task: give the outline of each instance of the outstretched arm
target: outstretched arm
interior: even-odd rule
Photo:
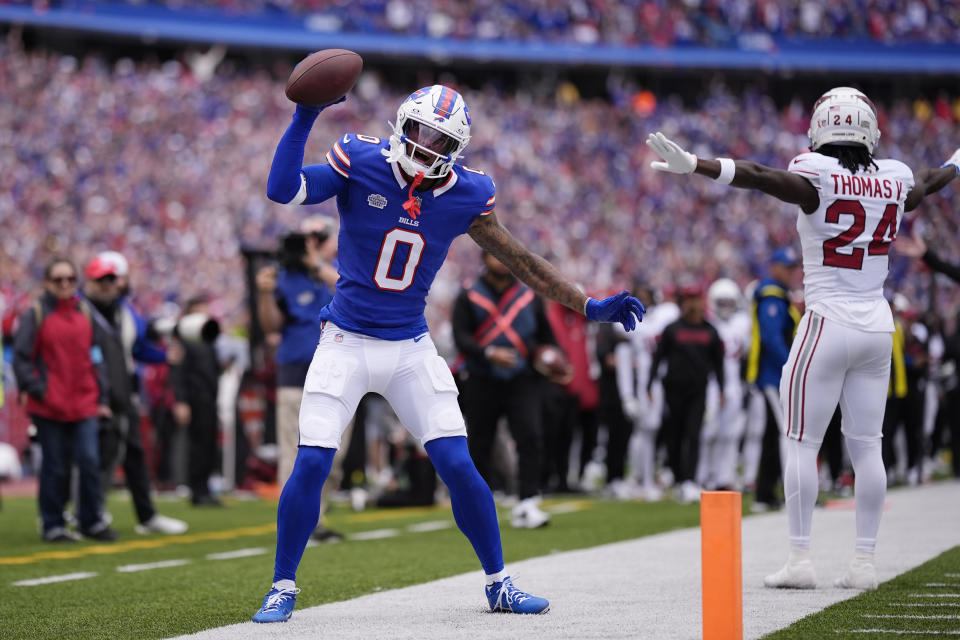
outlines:
[[[562,276],[558,270],[542,257],[531,252],[516,239],[498,220],[494,212],[477,218],[468,230],[470,237],[482,248],[494,256],[506,266],[521,280],[539,294],[583,314],[588,297]]]
[[[723,159],[700,159],[688,152],[659,132],[649,135],[646,142],[664,161],[652,162],[651,166],[656,170],[682,174],[697,173],[735,187],[758,190],[786,202],[799,205],[805,213],[813,213],[819,207],[819,195],[815,187],[804,178],[791,172],[772,168],[750,161]]]
[[[960,174],[960,148],[941,167],[921,170],[914,174],[914,187],[907,196],[904,207],[905,211],[911,211],[917,208],[925,197],[940,190]]]
[[[636,298],[630,297],[624,292],[610,298],[598,301],[588,297],[565,278],[545,259],[533,253],[519,242],[498,220],[494,212],[477,218],[468,230],[470,237],[481,247],[497,258],[521,280],[542,296],[583,314],[593,321],[620,321],[627,331],[633,330],[645,311],[643,305]]]
[[[333,196],[344,186],[346,180],[327,165],[313,165],[303,167],[305,145],[314,122],[321,111],[330,105],[319,107],[311,107],[298,104],[292,121],[283,135],[277,147],[272,163],[267,186],[267,195],[269,199],[282,204],[315,204]]]
[[[895,246],[898,252],[911,258],[920,259],[933,271],[943,273],[955,281],[960,283],[960,265],[951,264],[944,261],[928,247],[922,237],[915,234],[911,237],[903,236],[897,238]]]

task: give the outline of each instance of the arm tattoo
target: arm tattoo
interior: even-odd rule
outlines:
[[[521,280],[537,293],[544,297],[559,303],[577,312],[584,313],[587,297],[565,278],[545,259],[533,253],[519,242],[498,220],[493,213],[477,218],[468,231],[472,239],[482,248],[497,258]]]

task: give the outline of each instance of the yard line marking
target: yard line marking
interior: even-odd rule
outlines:
[[[914,593],[912,594],[908,594],[908,597],[918,597],[937,598],[956,597],[960,597],[960,593],[952,593],[930,594],[924,594]]]
[[[415,507],[406,507],[373,511],[353,514],[345,516],[340,520],[347,523],[366,523],[394,519],[411,516],[415,516],[441,512],[445,513],[449,513],[449,507],[444,505],[435,505],[437,506]]]
[[[874,633],[878,633],[902,635],[960,635],[960,631],[909,630],[887,629],[858,629],[846,630],[836,629],[835,634],[850,634],[859,633],[863,634]]]
[[[888,603],[888,606],[909,607],[949,607],[960,608],[960,603],[941,603]]]
[[[116,572],[126,573],[130,573],[155,569],[174,567],[189,564],[190,561],[186,559],[176,559],[174,560],[161,561],[150,563],[123,565],[116,568]]]
[[[11,583],[14,586],[33,586],[91,578],[97,576],[98,572],[78,572],[68,574],[49,576],[41,578],[21,580]]]
[[[223,560],[249,557],[261,555],[268,551],[264,548],[249,548],[232,551],[217,553],[212,553],[205,556],[209,560]]]
[[[960,619],[960,615],[940,614],[923,615],[901,614],[862,614],[862,617],[867,618],[900,619]]]
[[[445,520],[439,521],[428,521],[410,525],[406,528],[408,532],[415,533],[429,532],[447,529],[453,526],[452,522]]]
[[[571,513],[583,510],[590,507],[588,502],[584,500],[576,500],[572,501],[564,502],[545,507],[545,511],[554,514],[560,514]]]
[[[949,583],[927,583],[922,586],[926,587],[960,587],[960,583],[956,582],[951,582]]]
[[[950,578],[960,578],[960,573],[945,573],[944,576]]]
[[[49,560],[74,559],[94,555],[103,555],[114,554],[137,550],[162,548],[170,545],[185,544],[215,540],[230,540],[240,537],[261,535],[275,532],[276,522],[265,524],[224,530],[151,539],[112,543],[108,545],[97,545],[70,550],[38,552],[24,556],[0,557],[0,566],[29,564]]]
[[[395,537],[399,535],[399,530],[395,529],[379,529],[352,534],[348,536],[348,540],[361,541],[374,540]]]

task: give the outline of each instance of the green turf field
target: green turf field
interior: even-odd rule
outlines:
[[[192,508],[183,501],[158,501],[159,511],[188,521],[192,527],[186,536],[140,536],[133,532],[133,508],[123,496],[112,499],[109,507],[121,539],[111,544],[87,542],[53,545],[39,541],[34,498],[5,499],[0,514],[0,614],[3,638],[161,638],[250,619],[270,584],[273,566],[275,501],[228,499],[226,509]],[[298,608],[355,597],[383,589],[396,588],[471,571],[481,571],[469,544],[454,526],[449,507],[378,510],[354,513],[342,507],[329,514],[329,526],[347,534],[396,529],[397,536],[308,547],[298,574]],[[622,503],[590,499],[546,500],[545,507],[554,513],[552,525],[540,530],[516,530],[503,525],[504,558],[509,562],[559,551],[587,547],[699,524],[699,506],[671,503]],[[30,586],[13,586],[20,581],[82,572],[98,574],[89,578]],[[119,572],[117,567],[177,560],[187,563],[133,572]],[[259,555],[229,559],[209,559],[207,555],[242,550]],[[501,523],[509,511],[501,510]]]
[[[881,585],[877,591],[865,593],[846,601],[835,604],[782,630],[766,636],[765,640],[806,640],[816,638],[835,638],[839,640],[852,640],[932,637],[937,635],[960,636],[960,547],[955,547],[928,562]]]

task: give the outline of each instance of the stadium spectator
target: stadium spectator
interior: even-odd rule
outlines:
[[[483,269],[479,278],[460,292],[454,307],[452,325],[455,344],[465,362],[461,377],[463,390],[461,403],[466,421],[470,454],[481,475],[490,485],[492,452],[499,419],[504,416],[516,445],[519,502],[513,509],[511,524],[517,528],[537,528],[548,524],[549,516],[539,508],[543,451],[541,396],[541,381],[530,364],[537,347],[557,344],[540,299],[532,290],[521,282],[493,255],[482,252]]]
[[[121,289],[127,276],[126,263],[117,261],[116,256],[103,253],[90,260],[85,269],[84,296],[89,304],[92,321],[97,325],[101,336],[100,345],[103,356],[103,365],[109,381],[109,404],[112,416],[101,418],[99,436],[102,495],[107,496],[112,485],[114,472],[118,464],[122,464],[125,481],[130,493],[138,523],[135,530],[139,533],[183,534],[187,529],[186,522],[157,513],[150,494],[150,479],[140,432],[140,414],[136,397],[138,381],[134,367],[134,353],[139,331],[137,319],[121,296]]]
[[[64,517],[72,461],[78,469],[78,526],[81,535],[102,541],[114,541],[117,533],[101,518],[102,500],[99,472],[98,417],[110,417],[108,382],[102,369],[101,335],[90,316],[90,309],[77,297],[77,269],[67,258],[55,257],[44,268],[44,294],[21,314],[15,337],[15,370],[21,394],[26,397],[26,410],[36,427],[42,458],[40,467],[38,500],[42,523],[42,537],[47,542],[67,542],[77,540],[77,536],[67,529]]]
[[[573,371],[571,379],[562,385],[548,382],[545,393],[544,419],[546,439],[548,490],[564,493],[583,488],[584,472],[596,446],[598,429],[597,412],[599,401],[599,390],[596,379],[598,374],[595,358],[596,351],[593,325],[582,316],[558,304],[548,303],[546,313],[555,337]],[[575,469],[570,473],[571,450],[576,435],[579,435],[579,455],[575,457]],[[571,474],[575,484],[569,485]]]
[[[170,375],[176,401],[173,410],[175,419],[180,426],[187,428],[189,440],[189,484],[192,504],[196,506],[222,506],[222,502],[211,492],[209,480],[219,464],[217,401],[220,367],[214,343],[220,332],[219,323],[209,315],[209,306],[206,298],[199,297],[187,301],[175,331],[184,349],[184,360],[171,368]]]
[[[707,385],[711,374],[716,380],[720,394],[719,403],[723,407],[725,382],[724,377],[723,343],[715,328],[705,320],[705,305],[702,287],[697,284],[686,284],[679,289],[680,318],[665,328],[650,365],[647,392],[652,395],[653,382],[657,379],[661,363],[667,363],[663,381],[666,413],[664,423],[670,464],[678,487],[678,499],[683,502],[699,501],[701,488],[695,482],[705,407]]]
[[[597,382],[599,395],[598,414],[598,423],[606,428],[605,461],[607,491],[614,497],[621,499],[628,499],[633,496],[624,483],[625,467],[628,443],[633,429],[633,422],[624,413],[623,404],[617,384],[617,358],[615,353],[617,346],[627,340],[626,335],[611,325],[602,324],[597,326],[596,348],[600,372]]]
[[[758,284],[753,296],[754,326],[746,376],[747,382],[755,385],[761,391],[765,406],[765,419],[760,460],[756,480],[755,500],[750,509],[762,511],[780,507],[781,502],[775,493],[781,474],[782,411],[779,392],[782,369],[787,360],[800,314],[791,303],[790,292],[800,272],[800,257],[792,247],[781,247],[772,254],[769,267],[769,275]]]
[[[924,405],[929,366],[928,340],[929,332],[919,320],[919,313],[902,294],[896,294],[893,301],[894,321],[895,325],[891,382],[894,392],[888,396],[886,410],[884,414],[882,447],[883,463],[889,480],[902,482],[903,476],[898,471],[898,457],[895,445],[897,432],[903,427],[906,444],[906,478],[910,485],[920,484],[921,476],[921,465],[923,458],[923,435]]]
[[[299,413],[304,381],[322,329],[319,311],[331,301],[338,276],[335,262],[337,250],[336,224],[333,219],[325,216],[315,216],[302,221],[299,232],[287,234],[283,240],[279,258],[281,270],[273,266],[265,266],[257,273],[257,317],[264,332],[281,334],[276,354],[276,422],[278,447],[277,480],[281,490],[292,472],[299,441]],[[342,459],[348,449],[353,426],[351,421],[333,464],[330,481],[325,482],[320,521],[312,535],[315,540],[324,541],[342,540],[342,535],[323,525],[323,518],[332,490],[339,485],[339,479],[342,474]]]

